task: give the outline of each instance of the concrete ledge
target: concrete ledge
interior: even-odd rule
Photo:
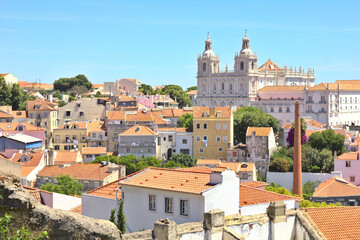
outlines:
[[[179,235],[187,233],[202,232],[204,231],[203,226],[203,222],[189,222],[191,223],[186,223],[178,225],[177,228],[177,232]]]
[[[241,236],[238,234],[232,229],[227,227],[224,227],[223,236],[223,240],[245,240],[246,238],[242,236]]]
[[[125,234],[122,235],[122,240],[151,240],[153,239],[152,234],[152,229],[144,231]]]

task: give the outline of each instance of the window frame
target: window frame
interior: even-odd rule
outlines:
[[[189,200],[184,199],[180,199],[180,216],[188,217],[189,215]],[[187,211],[183,211],[183,209],[187,209],[185,210]],[[187,203],[185,206],[184,203]],[[186,205],[186,208],[185,207]]]
[[[173,199],[174,198],[169,197],[165,197],[164,204],[165,202],[164,208],[165,206],[164,211],[167,214],[173,214],[173,209],[174,211],[173,206],[174,208]]]
[[[156,195],[149,195],[148,200],[148,210],[151,211],[156,211]]]

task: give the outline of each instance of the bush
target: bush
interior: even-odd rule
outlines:
[[[270,162],[269,169],[270,171],[279,172],[288,172],[289,170],[289,163],[287,159],[283,158],[276,158],[276,159]]]

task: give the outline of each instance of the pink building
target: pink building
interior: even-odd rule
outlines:
[[[347,152],[339,156],[335,156],[334,161],[334,170],[342,172],[342,178],[351,183],[358,186],[360,183],[360,159],[359,152]]]
[[[10,123],[0,123],[0,136],[12,135],[17,134],[23,134],[37,138],[42,140],[42,145],[46,144],[45,143],[45,129],[38,127],[35,126],[29,123],[21,122],[14,122]]]

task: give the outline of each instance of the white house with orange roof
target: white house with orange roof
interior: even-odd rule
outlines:
[[[148,229],[152,228],[155,221],[159,219],[163,219],[167,218],[177,223],[194,222],[203,221],[203,217],[204,213],[214,209],[222,209],[226,215],[238,214],[239,210],[239,180],[234,171],[222,169],[222,171],[212,171],[210,174],[183,170],[181,171],[172,169],[148,168],[133,176],[120,181],[122,196],[124,200],[124,211],[126,218],[127,232],[135,232],[141,229]],[[141,221],[138,220],[141,215]]]
[[[154,132],[153,130],[146,126],[140,125],[135,125],[123,132],[118,135],[118,153],[121,155],[133,155],[139,157],[145,156],[146,157],[151,156],[160,157],[161,155],[159,142],[158,137],[158,133]]]
[[[18,83],[18,79],[10,73],[0,73],[0,75],[2,75],[3,76],[6,83],[12,85],[12,84],[16,84]]]
[[[192,145],[193,133],[191,128],[166,127],[164,128],[158,128],[158,130],[160,145],[161,158],[166,159],[170,159],[173,154],[179,154],[181,153],[193,156],[192,155]]]

